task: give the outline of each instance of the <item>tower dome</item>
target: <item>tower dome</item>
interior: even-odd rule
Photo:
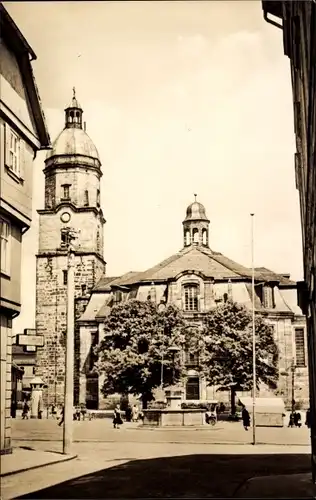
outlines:
[[[65,127],[53,142],[52,149],[47,153],[46,160],[56,156],[71,155],[78,155],[91,158],[97,160],[100,164],[100,158],[96,147],[90,137],[82,127],[82,120],[83,110],[76,97],[75,87],[73,90],[73,96],[70,104],[65,110]]]
[[[196,201],[196,198],[195,201],[188,206],[186,212],[186,216],[185,221],[192,220],[204,220],[209,222],[208,218],[207,218],[205,209],[204,205]],[[195,197],[197,196],[196,194]]]
[[[96,147],[93,142],[89,136],[83,129],[79,128],[64,128],[61,132],[57,137],[53,143],[52,148],[47,154],[46,159],[48,159],[54,156],[65,155],[78,155],[87,156],[96,159],[100,161],[99,154]]]
[[[187,208],[186,213],[186,217],[183,222],[184,247],[186,247],[194,244],[208,247],[209,233],[209,219],[207,218],[206,211],[204,205],[196,200],[197,196],[196,194],[194,195],[195,199],[194,202],[190,204]]]

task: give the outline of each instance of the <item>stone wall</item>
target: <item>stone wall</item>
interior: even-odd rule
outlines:
[[[39,226],[39,252],[55,252],[61,245],[61,229],[65,227],[71,226],[74,230],[78,232],[78,239],[76,243],[81,251],[96,252],[103,257],[103,227],[100,215],[97,215],[93,209],[87,209],[77,213],[73,209],[61,207],[57,213],[45,213],[40,215]],[[71,221],[68,223],[62,223],[59,216],[65,211],[71,214]],[[99,234],[99,244],[98,241],[98,232]]]
[[[67,324],[67,286],[64,282],[63,271],[67,270],[67,255],[44,256],[40,254],[37,258],[36,281],[36,326],[37,334],[44,336],[45,346],[37,349],[36,364],[36,372],[49,387],[43,391],[44,404],[62,404],[64,397],[65,353],[65,347]],[[98,258],[92,255],[75,255],[75,320],[81,315],[88,301],[87,293],[93,288],[104,272],[104,265]],[[75,330],[75,369],[74,373],[75,389],[75,398],[78,399],[78,359],[80,348],[77,324]],[[82,285],[86,285],[86,291],[82,291]]]
[[[80,207],[87,206],[94,207],[98,207],[98,192],[100,189],[100,172],[95,169],[85,168],[81,166],[74,166],[68,167],[64,165],[62,167],[53,169],[52,172],[47,171],[45,183],[45,208],[50,208],[63,201],[63,184],[70,184],[69,193],[71,202]],[[85,191],[88,191],[88,205],[87,202]],[[53,204],[51,204],[53,199]]]

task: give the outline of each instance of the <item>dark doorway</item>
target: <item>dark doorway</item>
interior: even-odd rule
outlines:
[[[186,387],[186,399],[189,400],[199,400],[200,398],[200,384],[199,377],[190,377],[187,382]]]
[[[87,376],[86,383],[86,405],[87,409],[95,410],[98,409],[99,397],[99,383],[98,376]]]

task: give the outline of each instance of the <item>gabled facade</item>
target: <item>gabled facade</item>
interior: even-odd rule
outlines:
[[[38,149],[49,149],[50,141],[32,69],[31,62],[37,57],[4,7],[0,3],[0,34],[1,38],[0,51],[0,168],[1,185],[0,208],[1,252],[1,280],[0,284],[1,296],[0,316],[1,324],[1,453],[6,453],[11,451],[10,425],[11,397],[12,320],[21,312],[21,248],[23,235],[32,223],[32,199],[33,163]],[[16,401],[12,401],[13,408]]]
[[[282,31],[279,36],[283,38],[284,53],[290,60],[290,70],[293,94],[294,129],[296,140],[296,151],[294,160],[296,184],[299,194],[301,216],[304,270],[304,282],[299,283],[299,303],[307,319],[309,362],[310,406],[312,423],[311,428],[313,479],[316,483],[316,157],[315,153],[316,137],[316,0],[308,0],[304,1],[262,1],[265,20]]]
[[[103,400],[100,391],[102,384],[94,370],[93,346],[103,339],[103,322],[114,304],[134,299],[141,300],[150,300],[157,304],[173,304],[183,311],[185,318],[195,323],[202,323],[206,312],[229,299],[252,309],[251,270],[233,261],[222,254],[209,248],[209,222],[203,205],[195,200],[187,209],[186,216],[183,223],[184,237],[182,250],[146,271],[137,273],[132,272],[117,278],[103,277],[94,288],[85,311],[78,321],[80,325],[80,344],[83,348],[80,352],[80,401],[91,407],[102,407]],[[306,330],[305,318],[296,302],[296,283],[290,280],[289,275],[277,274],[261,266],[255,270],[255,309],[265,315],[268,321],[274,326],[275,336],[279,349],[279,379],[278,392],[289,405],[292,398],[292,390],[290,372],[294,358],[296,366],[294,394],[296,399],[306,406],[308,399]],[[186,357],[187,371],[187,381],[185,390],[187,399],[216,399],[227,395],[216,392],[216,387],[207,387],[205,382],[194,368],[195,361]],[[90,392],[88,380],[94,378],[94,393]],[[261,395],[268,394],[268,389],[262,386]]]

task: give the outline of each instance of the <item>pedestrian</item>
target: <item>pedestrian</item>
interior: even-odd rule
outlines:
[[[60,427],[64,422],[64,407],[63,405],[61,411],[60,416],[60,420],[58,424]]]
[[[113,419],[113,427],[119,429],[119,425],[123,424],[123,423],[121,415],[121,411],[119,405],[117,405],[114,410]]]
[[[57,415],[57,412],[56,405],[54,404],[51,405],[51,410],[52,418],[55,419]]]
[[[248,429],[250,426],[250,416],[248,411],[244,405],[242,411],[242,416],[243,426],[246,431],[248,431]]]
[[[300,428],[301,426],[301,414],[299,412],[295,412],[294,415],[294,424],[295,426]]]
[[[294,414],[295,413],[291,412],[289,418],[289,420],[288,427],[293,428],[294,426]]]
[[[80,422],[81,418],[81,409],[78,405],[77,407],[76,405],[74,415],[74,420],[79,420]]]
[[[16,401],[12,401],[11,404],[11,416],[12,418],[16,418],[17,405]]]
[[[133,422],[137,422],[139,417],[139,410],[136,404],[134,404],[132,410],[132,420]]]
[[[310,408],[308,408],[306,412],[306,417],[305,424],[309,429],[311,426],[311,419]]]
[[[86,416],[87,411],[86,407],[84,403],[83,403],[80,405],[80,409],[83,422],[84,421]]]
[[[23,406],[22,415],[22,419],[28,419],[29,407],[29,406],[26,400],[25,401]]]
[[[130,405],[128,403],[128,405],[125,412],[125,417],[127,422],[130,422],[132,418],[132,409]]]

